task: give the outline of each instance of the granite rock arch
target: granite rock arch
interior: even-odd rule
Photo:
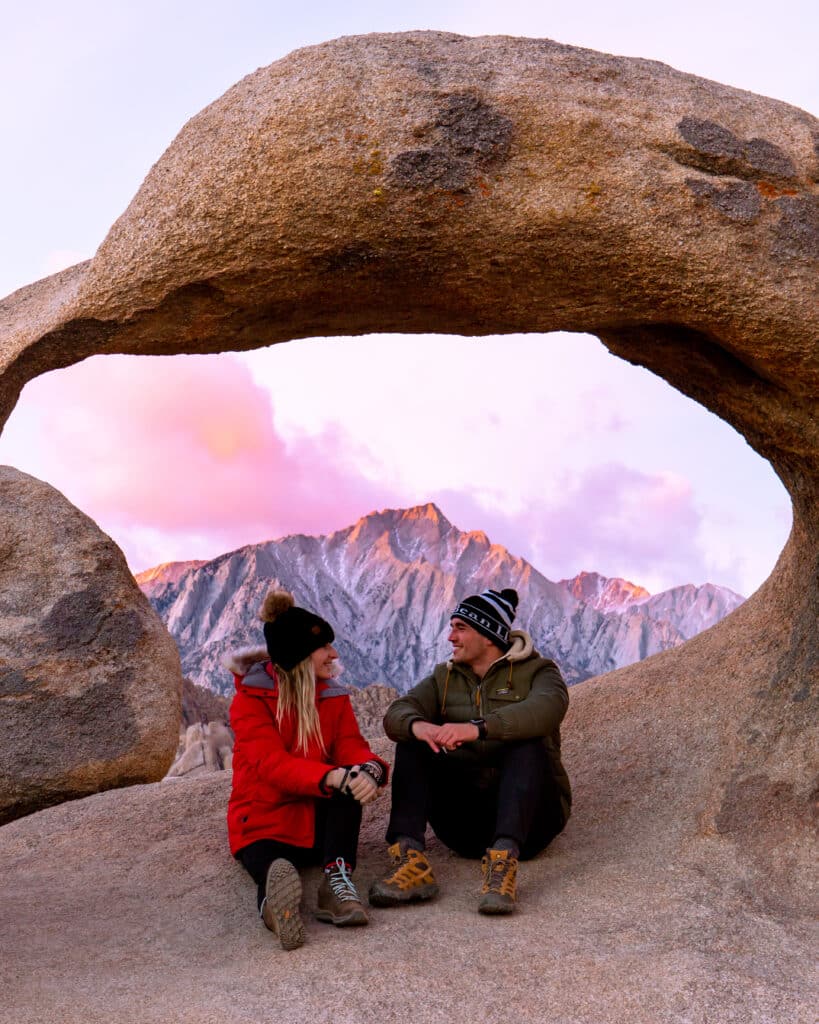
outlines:
[[[26,379],[101,351],[158,354],[244,349],[314,335],[431,331],[470,334],[563,330],[593,332],[617,355],[649,368],[735,426],[774,467],[793,498],[794,530],[771,578],[739,612],[686,647],[578,688],[569,743],[591,823],[613,800],[620,813],[609,841],[667,850],[696,839],[691,856],[713,843],[741,858],[742,870],[776,877],[772,899],[794,902],[807,865],[812,775],[809,701],[815,680],[819,599],[817,504],[818,391],[819,122],[789,105],[692,77],[654,62],[607,56],[542,40],[418,33],[343,39],[300,51],[245,78],[185,126],[91,260],[22,289],[0,304],[0,416],[6,420]],[[616,798],[604,775],[616,767],[627,782]]]

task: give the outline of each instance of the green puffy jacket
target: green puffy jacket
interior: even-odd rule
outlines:
[[[438,724],[453,722],[459,723],[482,717],[486,720],[487,740],[466,743],[449,754],[479,767],[503,741],[542,737],[549,756],[551,774],[558,786],[567,816],[571,803],[571,791],[568,777],[561,761],[560,725],[569,704],[568,691],[557,665],[551,660],[540,657],[533,647],[531,638],[521,630],[510,633],[512,645],[507,653],[492,664],[482,680],[467,666],[450,662],[438,664],[433,673],[391,704],[384,718],[384,729],[393,741],[406,741],[412,738],[410,730],[413,722],[420,719]]]

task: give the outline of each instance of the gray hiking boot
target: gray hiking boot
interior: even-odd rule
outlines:
[[[368,924],[368,918],[350,874],[350,870],[342,858],[338,858],[331,868],[326,869],[318,891],[316,916],[318,920],[333,924],[340,927],[364,925]]]
[[[265,891],[265,895],[260,908],[260,915],[266,927],[277,935],[284,950],[293,950],[304,944],[304,928],[299,909],[302,893],[301,882],[296,868],[287,859],[277,859],[272,862],[267,873]]]

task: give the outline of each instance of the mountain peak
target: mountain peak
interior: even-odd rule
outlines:
[[[596,572],[581,571],[575,577],[558,581],[578,600],[591,605],[603,613],[622,612],[632,605],[640,604],[648,600],[651,595],[646,589],[622,578],[608,578]]]
[[[206,560],[193,560],[189,561],[174,561],[163,563],[138,573],[134,577],[138,585],[143,589],[158,586],[169,583],[177,584],[183,575],[190,570],[206,564]]]
[[[398,514],[402,520],[413,521],[425,520],[437,525],[448,526],[452,525],[436,504],[432,502],[403,509],[388,510]]]

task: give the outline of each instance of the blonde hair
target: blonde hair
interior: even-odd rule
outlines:
[[[326,757],[326,750],[322,735],[315,701],[316,677],[311,657],[307,657],[288,671],[274,663],[278,684],[277,724],[281,727],[282,720],[290,713],[294,714],[296,721],[296,749],[306,754],[310,741],[315,741]],[[265,596],[258,617],[265,622],[272,622],[295,605],[294,596],[285,590],[272,589]]]
[[[316,681],[312,659],[309,657],[298,663],[289,673],[276,664],[275,669],[278,681],[278,699],[276,716],[279,727],[285,716],[292,712],[296,720],[296,749],[306,754],[311,740],[317,743],[322,753],[326,756],[326,749],[321,732],[318,712],[315,701]]]

